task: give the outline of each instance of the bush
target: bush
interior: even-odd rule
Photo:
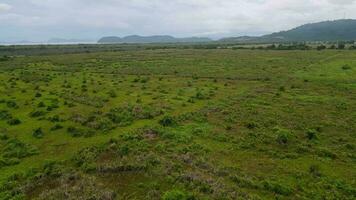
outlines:
[[[202,91],[198,90],[196,93],[195,98],[201,100],[202,100],[206,98]]]
[[[346,64],[347,65],[343,65],[342,68],[344,70],[350,70],[352,68],[350,66]]]
[[[7,120],[12,118],[11,114],[7,111],[5,110],[0,110],[0,120]]]
[[[111,98],[116,98],[117,96],[116,92],[114,90],[110,90],[108,93]]]
[[[7,123],[12,126],[21,124],[21,121],[17,118],[12,118],[8,120]]]
[[[326,46],[324,45],[319,45],[317,48],[317,50],[320,50],[318,51],[326,49]]]
[[[72,126],[67,128],[68,133],[73,137],[90,137],[94,135],[95,133],[94,131],[90,130],[88,130],[76,128]]]
[[[0,140],[7,140],[10,138],[4,133],[0,133]]]
[[[277,134],[276,140],[279,144],[283,144],[284,145],[290,142],[291,136],[292,135],[290,131],[285,129],[277,128],[276,134]]]
[[[46,107],[45,106],[44,102],[40,102],[38,105],[39,109],[40,108]]]
[[[306,135],[307,133],[307,138],[310,140],[317,139],[317,131],[313,129],[311,129],[307,130],[307,131]]]
[[[54,122],[60,122],[61,120],[59,116],[60,115],[55,115],[53,116],[48,118],[49,121]]]
[[[316,177],[320,177],[321,176],[320,167],[317,165],[311,165],[309,168],[309,173]]]
[[[32,136],[38,139],[40,139],[44,137],[44,134],[41,128],[37,128],[39,129],[34,130],[32,135],[34,135]]]
[[[172,126],[176,125],[176,122],[174,118],[170,116],[165,116],[159,121],[160,125],[161,125],[165,127]]]
[[[262,183],[265,189],[269,191],[273,192],[277,194],[283,195],[287,195],[286,196],[291,194],[292,193],[292,189],[290,187],[282,185],[276,182],[268,181],[263,181],[263,183]]]
[[[63,126],[59,124],[57,124],[50,129],[52,131],[58,130],[63,128]]]
[[[6,103],[7,107],[12,108],[18,108],[18,106],[16,102],[14,101],[7,101]]]
[[[35,94],[36,99],[37,98],[38,98],[42,96],[42,94],[38,92]]]
[[[193,200],[195,199],[194,196],[193,196],[182,191],[178,190],[174,189],[176,190],[173,190],[165,192],[165,193],[162,198],[164,200]]]
[[[38,153],[37,149],[31,146],[24,143],[23,143],[17,139],[11,139],[7,141],[1,153],[1,156],[4,158],[16,158],[20,159],[29,156],[34,155]]]
[[[35,118],[42,116],[43,116],[47,113],[43,111],[32,111],[29,115],[30,117]]]
[[[247,127],[245,128],[252,129],[258,128],[258,125],[259,127],[258,123],[254,122],[248,122],[248,124],[247,122],[245,126]]]
[[[337,47],[339,49],[345,49],[345,44],[341,43],[339,43]]]

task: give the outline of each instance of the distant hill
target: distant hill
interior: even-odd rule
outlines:
[[[219,42],[242,42],[240,43],[247,42],[256,41],[260,39],[260,37],[246,36],[240,36],[238,37],[229,37],[220,39]]]
[[[171,36],[165,35],[150,36],[146,36],[130,35],[132,36],[127,36],[122,38],[114,36],[106,37],[101,38],[98,42],[99,43],[185,43],[204,42],[209,42],[213,41],[210,38],[198,37],[180,38],[176,38]]]
[[[339,41],[356,40],[356,20],[348,19],[343,20],[327,21],[316,23],[312,23],[303,25],[287,31],[283,31],[270,34],[259,37],[250,37],[246,36],[240,37],[224,38],[219,41],[226,42],[283,42],[294,41],[298,42],[305,41]]]
[[[344,20],[328,21],[316,23],[306,24],[293,29],[288,31],[283,31],[264,36],[262,38],[278,39],[290,41],[327,41],[350,40],[356,40],[356,20],[348,19],[349,20]]]

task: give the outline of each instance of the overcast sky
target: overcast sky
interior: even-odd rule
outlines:
[[[260,35],[276,31],[288,29],[305,23],[344,18],[356,18],[356,0],[0,0],[0,41],[28,40],[41,41],[56,37],[65,38],[78,38],[97,39],[103,36],[115,35],[120,36],[133,34],[146,35],[157,35],[167,34],[179,37],[192,36],[207,36],[216,38],[227,36]]]

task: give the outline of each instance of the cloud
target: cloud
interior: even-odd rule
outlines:
[[[356,2],[356,0],[328,0],[330,3],[340,5],[348,5],[352,4]]]
[[[16,33],[4,32],[0,31],[0,40],[14,36],[21,37],[27,36],[36,40],[47,39],[51,37],[61,37],[78,38],[82,37],[97,38],[107,35],[116,35],[121,36],[131,34],[151,35],[156,34],[169,34],[182,37],[187,36],[210,36],[215,37],[249,35],[259,35],[281,30],[285,30],[306,23],[343,18],[344,14],[349,18],[356,18],[356,0],[172,0],[168,1],[164,0],[56,0],[3,0],[2,5],[13,5],[6,8],[7,12],[0,12],[0,27],[10,30],[16,30]]]
[[[12,7],[8,4],[4,3],[0,3],[0,12],[5,11],[9,11]]]

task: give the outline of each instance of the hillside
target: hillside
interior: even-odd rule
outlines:
[[[308,24],[297,27],[288,31],[283,31],[264,36],[262,38],[276,39],[280,39],[290,41],[327,41],[350,40],[356,40],[356,20],[347,19],[349,20],[344,20],[328,21]]]
[[[197,37],[181,38],[177,38],[170,36],[166,35],[148,36],[131,35],[122,38],[114,36],[106,37],[101,38],[98,42],[99,43],[174,43],[193,42],[191,43],[198,42],[208,42],[212,41],[211,39],[207,38]]]
[[[238,37],[224,38],[218,41],[225,42],[251,42],[249,43],[258,42],[272,42],[301,41],[339,41],[356,40],[356,20],[347,19],[345,20],[325,21],[323,22],[306,24],[287,31],[282,31],[259,37],[247,37],[249,36]]]

